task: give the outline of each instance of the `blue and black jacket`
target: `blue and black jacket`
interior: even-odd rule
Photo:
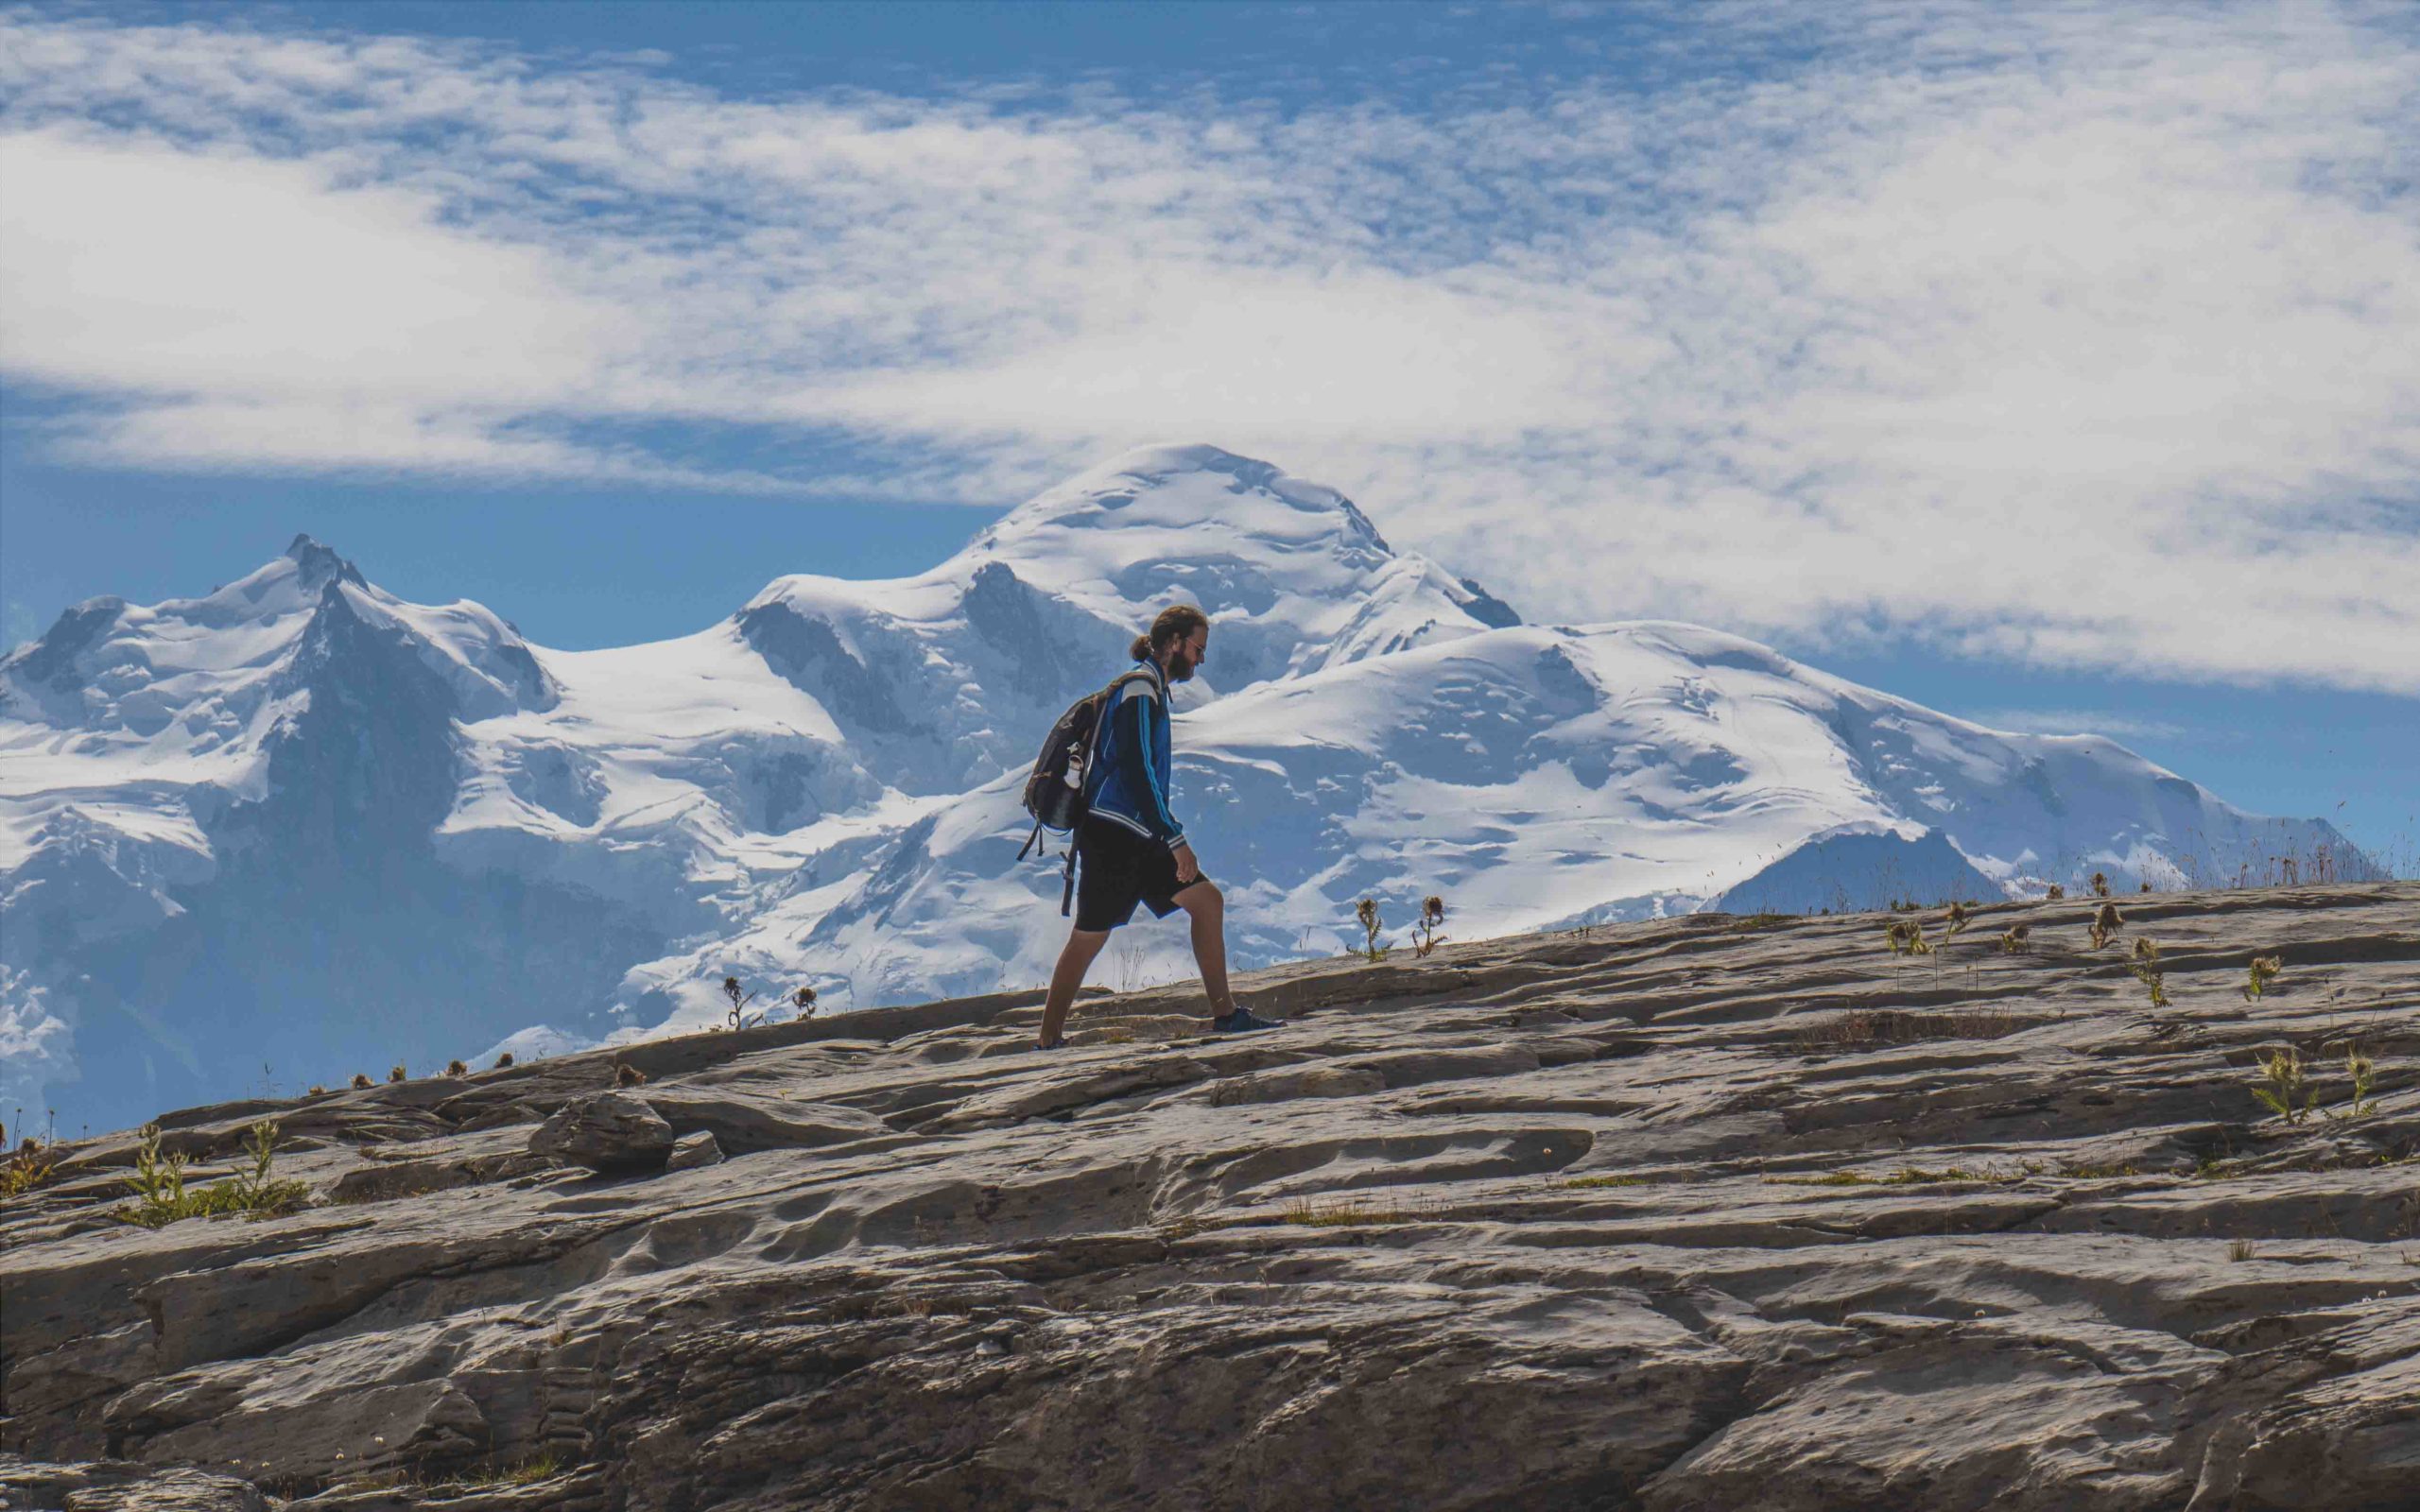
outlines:
[[[1167,679],[1158,662],[1143,658],[1136,663],[1149,677],[1126,676],[1116,686],[1112,704],[1102,716],[1098,748],[1092,764],[1090,814],[1173,848],[1184,842],[1184,833],[1169,810],[1172,762]]]

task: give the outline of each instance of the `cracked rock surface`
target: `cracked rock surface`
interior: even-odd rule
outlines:
[[[340,1508],[1148,1508],[2134,1509],[2408,1508],[2420,1478],[2420,884],[2121,897],[2122,931],[2097,952],[2085,937],[2094,901],[1987,906],[1954,938],[1927,913],[1931,956],[1892,956],[1883,916],[1772,919],[1707,916],[1275,968],[1237,984],[1281,1031],[1212,1039],[1192,986],[1081,1000],[1065,1050],[1034,1054],[1035,995],[1007,994],[636,1045],[475,1074],[168,1114],[163,1135],[201,1181],[233,1167],[253,1119],[280,1121],[277,1176],[309,1182],[313,1204],[277,1218],[117,1224],[132,1136],[86,1141],[0,1216],[1,1505]],[[2290,1125],[2253,1097],[2263,1058],[2293,1049],[2317,1109]],[[2127,952],[2152,937],[2169,1006],[2154,1008]],[[2286,970],[2256,1001],[2243,991],[2252,955],[2282,955]],[[2376,1070],[2358,1111],[2347,1054],[2358,1047]]]

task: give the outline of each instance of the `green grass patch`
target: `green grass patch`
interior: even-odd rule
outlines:
[[[126,1179],[136,1200],[112,1210],[112,1215],[127,1224],[154,1228],[190,1217],[215,1217],[243,1214],[257,1219],[298,1210],[309,1196],[310,1188],[303,1182],[275,1178],[272,1174],[277,1125],[265,1119],[253,1125],[245,1145],[252,1166],[205,1187],[190,1188],[185,1183],[186,1158],[182,1154],[162,1152],[159,1125],[145,1125],[134,1174]]]

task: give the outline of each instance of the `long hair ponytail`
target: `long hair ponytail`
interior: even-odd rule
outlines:
[[[1177,604],[1162,610],[1154,619],[1148,632],[1135,637],[1130,645],[1130,657],[1134,661],[1153,660],[1161,648],[1171,642],[1185,639],[1196,630],[1209,626],[1207,616],[1200,608],[1191,604]]]

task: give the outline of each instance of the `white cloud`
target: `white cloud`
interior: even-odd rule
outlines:
[[[1359,495],[1394,537],[1474,571],[1535,618],[1675,614],[1805,639],[1915,634],[1952,650],[2073,666],[2420,690],[2420,201],[2410,188],[2420,110],[2420,46],[2409,33],[2321,7],[2286,13],[2218,9],[2001,14],[1875,9],[1763,60],[1762,11],[1687,12],[1679,50],[1748,60],[1651,91],[1507,85],[1428,113],[1368,103],[1279,112],[1201,90],[1147,107],[1113,94],[735,99],[648,72],[646,59],[544,66],[468,44],[0,19],[0,364],[117,401],[61,442],[81,456],[157,465],[424,469],[833,492],[869,480],[770,476],[579,439],[642,419],[847,433],[904,465],[872,492],[990,500],[1125,441],[1184,434],[1266,455]]]
[[[2066,709],[1998,709],[1971,713],[1962,717],[1991,729],[2012,732],[2066,735],[2093,734],[2124,739],[2174,739],[2188,733],[2187,728],[2176,723],[2087,710]]]

